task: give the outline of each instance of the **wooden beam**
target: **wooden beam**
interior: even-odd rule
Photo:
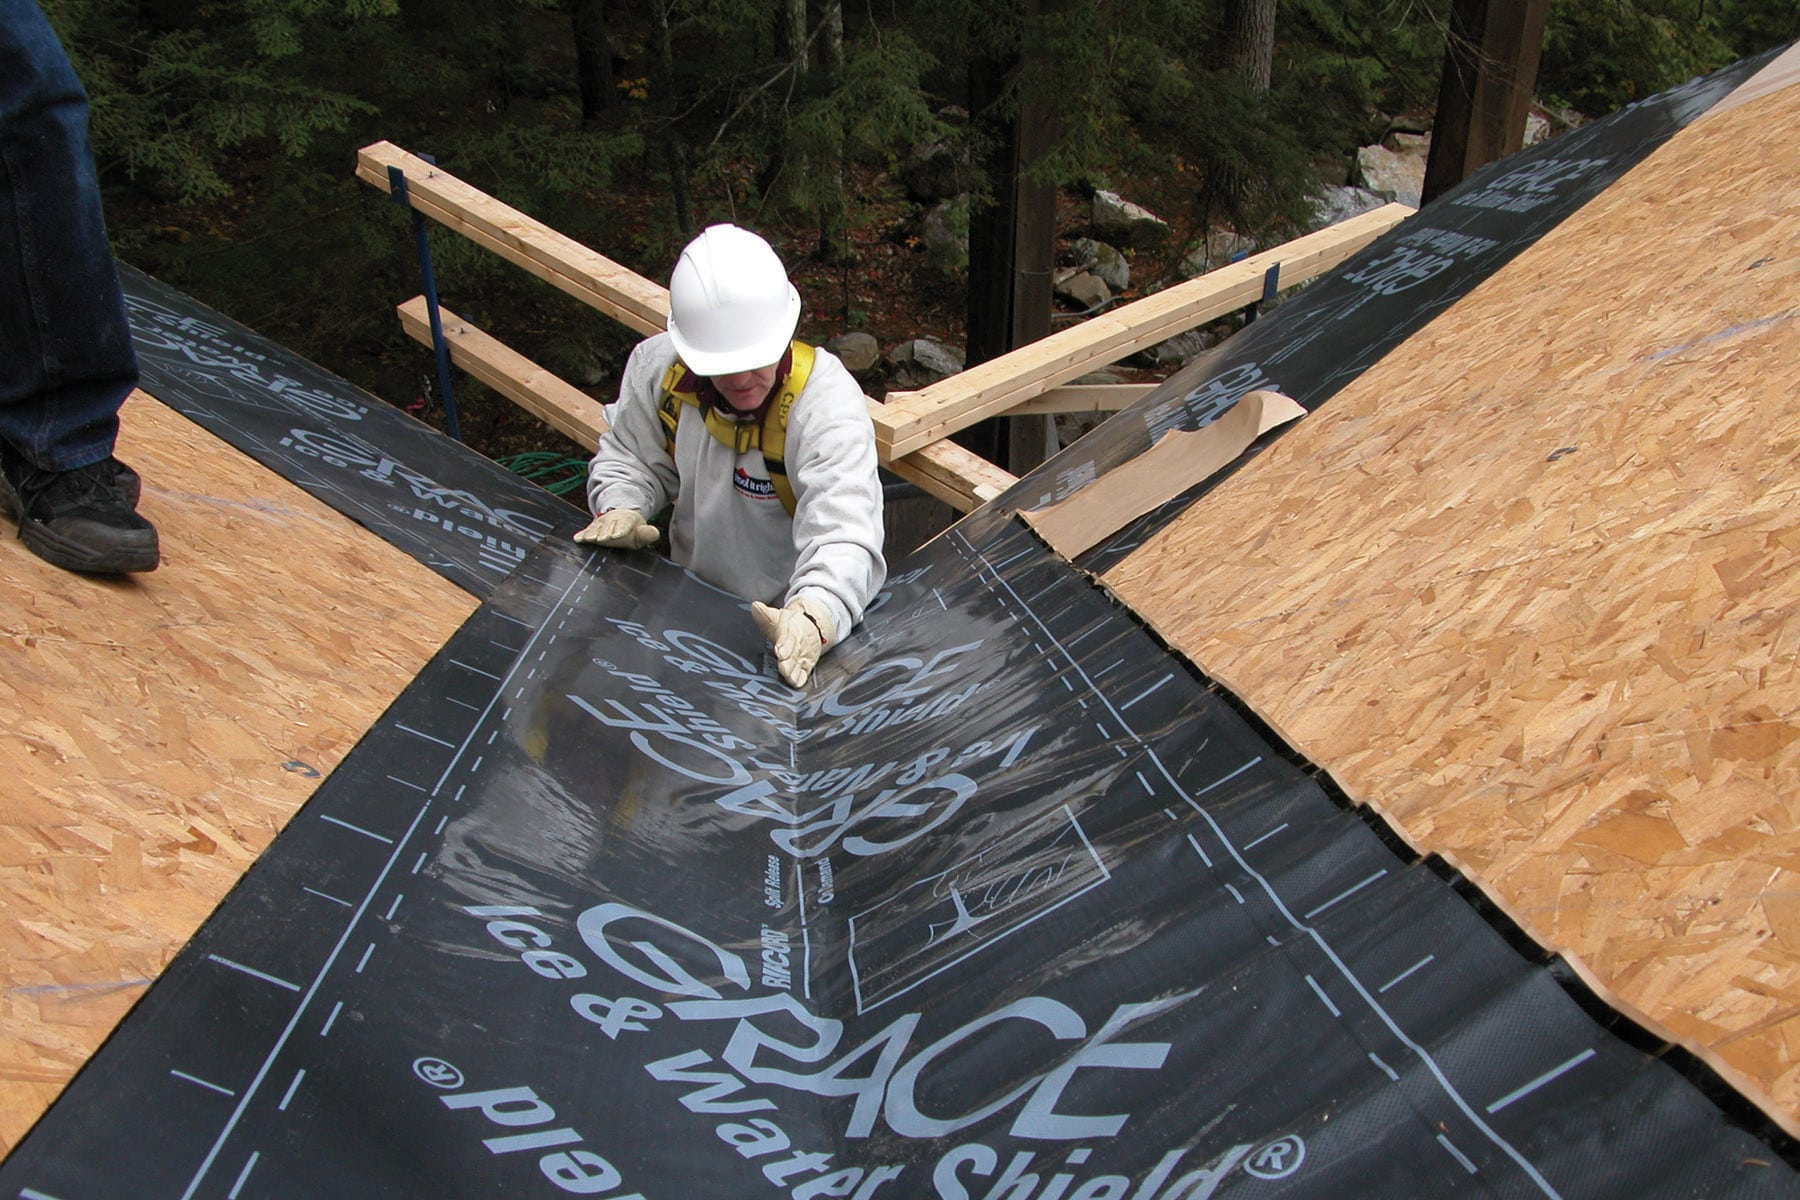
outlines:
[[[524,408],[591,453],[608,425],[602,404],[448,310],[440,307],[441,325],[453,364]],[[417,296],[396,307],[406,334],[428,347],[432,339],[425,297]]]
[[[946,440],[927,446],[912,454],[885,464],[889,469],[962,513],[970,512],[998,496],[1018,481],[1016,476],[954,442]]]
[[[356,174],[365,181],[386,191],[389,166],[399,166],[406,176],[409,202],[415,208],[642,334],[655,334],[665,328],[668,308],[667,290],[390,143],[380,142],[359,150]],[[604,420],[590,410],[597,402],[459,318],[460,335],[454,339],[445,331],[454,362],[584,445],[592,444],[584,431],[604,429]],[[915,446],[915,452],[885,466],[962,512],[969,512],[1018,481],[1011,474],[956,445]],[[422,297],[401,305],[403,322],[425,319]],[[869,400],[872,415],[884,406]]]
[[[1214,318],[1261,300],[1267,270],[1278,265],[1281,286],[1308,280],[1342,262],[1415,211],[1406,205],[1390,204],[1111,311],[917,391],[892,393],[875,418],[878,445],[883,462],[890,462],[988,417],[1012,409],[1049,389]]]
[[[358,154],[356,176],[385,191],[389,188],[388,166],[400,166],[406,178],[410,206],[643,334],[661,332],[669,309],[666,289],[476,189],[435,166],[385,141],[362,148]]]
[[[1129,406],[1161,385],[1153,383],[1123,384],[1061,385],[1006,411],[1008,416],[1068,413],[1114,412]]]
[[[592,449],[608,425],[602,404],[447,309],[440,307],[441,323],[453,364],[502,394],[586,448]],[[1017,482],[1016,477],[954,443],[946,442],[925,448],[889,465],[890,470],[961,512],[970,512]],[[406,334],[423,345],[432,344],[424,296],[418,296],[396,307]],[[872,411],[879,403],[869,400]]]

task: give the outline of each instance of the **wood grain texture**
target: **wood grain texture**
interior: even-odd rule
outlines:
[[[8,522],[0,539],[0,703],[8,713],[0,743],[0,969],[0,1150],[15,1143],[302,803],[475,607],[474,599],[141,392],[125,406],[119,452],[146,480],[140,509],[158,525],[164,562],[152,573],[122,580],[77,576],[47,566],[23,548]]]
[[[1792,1133],[1800,1119],[1800,502],[1800,94],[1791,86],[1697,122],[1392,354],[1104,577],[1108,587],[1362,803],[1376,807],[1409,843],[1457,864],[1538,941],[1563,953],[1609,1002],[1697,1052]]]

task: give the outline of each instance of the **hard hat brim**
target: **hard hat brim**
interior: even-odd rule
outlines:
[[[790,283],[785,317],[781,324],[757,341],[727,350],[710,350],[694,344],[683,335],[671,313],[667,330],[676,351],[687,368],[700,376],[713,377],[755,370],[779,363],[798,326],[802,299]]]

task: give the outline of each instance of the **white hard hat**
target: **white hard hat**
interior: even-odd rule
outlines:
[[[718,376],[759,369],[779,362],[797,327],[802,302],[774,249],[761,236],[731,224],[716,224],[705,229],[683,250],[670,279],[668,333],[686,367],[702,376]]]

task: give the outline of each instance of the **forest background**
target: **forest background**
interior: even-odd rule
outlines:
[[[1380,141],[1399,121],[1430,122],[1453,0],[380,0],[41,0],[86,82],[111,235],[120,258],[388,401],[443,426],[430,354],[403,336],[392,307],[421,289],[406,212],[352,176],[356,149],[387,139],[651,279],[665,281],[679,246],[705,223],[727,219],[759,229],[777,245],[808,302],[800,334],[815,342],[860,329],[886,347],[922,335],[961,348],[966,332],[966,278],[926,263],[919,232],[926,208],[905,186],[906,169],[928,151],[951,166],[977,217],[1002,189],[1005,135],[1023,106],[1054,111],[1054,140],[1032,167],[1033,183],[1056,187],[1061,234],[1080,235],[1094,190],[1110,189],[1160,215],[1176,231],[1163,250],[1134,252],[1131,293],[1173,282],[1178,258],[1209,233],[1227,229],[1269,246],[1306,227],[1321,187],[1347,182],[1357,147]],[[1543,107],[1575,123],[1800,36],[1800,5],[1791,0],[1554,0],[1536,85]],[[455,235],[436,228],[430,243],[445,305],[605,401],[635,334]],[[508,402],[461,376],[455,392],[464,440],[495,459],[582,452]]]

